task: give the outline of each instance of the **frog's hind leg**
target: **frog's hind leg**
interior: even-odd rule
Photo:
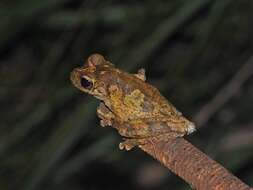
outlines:
[[[144,139],[150,137],[158,137],[162,136],[166,134],[171,134],[171,136],[183,136],[187,132],[183,130],[175,130],[173,127],[169,126],[167,122],[161,121],[153,121],[145,120],[143,121],[137,120],[135,121],[125,122],[118,127],[118,132],[119,132],[121,136],[126,137],[130,139]]]
[[[169,124],[165,121],[155,121],[147,119],[148,120],[138,120],[125,123],[118,127],[118,132],[119,130],[120,135],[127,138],[124,142],[120,143],[119,148],[129,150],[136,146],[145,144],[149,141],[152,141],[152,139],[160,141],[165,141],[172,138],[181,137],[185,135],[187,133],[183,130],[176,130],[172,127],[168,125]]]

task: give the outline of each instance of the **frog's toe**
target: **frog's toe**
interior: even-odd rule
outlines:
[[[107,120],[101,119],[100,122],[101,127],[105,127],[110,126],[112,125],[112,121],[111,120]]]
[[[119,149],[122,150],[126,149],[127,151],[132,149],[135,145],[124,142],[120,142],[122,143],[119,143]]]
[[[194,132],[195,130],[196,132],[196,126],[191,122],[190,121],[189,125],[188,125],[186,130],[187,134],[190,134]]]
[[[119,147],[121,150],[126,149],[127,151],[130,150],[136,146],[138,146],[146,143],[142,142],[142,140],[136,139],[126,139],[125,141],[120,143],[119,146]]]

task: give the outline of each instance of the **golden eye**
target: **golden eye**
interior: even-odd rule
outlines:
[[[88,90],[91,90],[93,86],[93,83],[90,81],[84,78],[81,78],[81,79],[80,83],[82,87]]]

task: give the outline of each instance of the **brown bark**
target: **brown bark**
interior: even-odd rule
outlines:
[[[177,138],[164,142],[158,141],[154,139],[145,145],[139,147],[152,156],[168,168],[173,172],[182,178],[191,185],[194,189],[201,190],[250,190],[250,187],[244,183],[240,180],[218,163],[210,158],[183,138]]]

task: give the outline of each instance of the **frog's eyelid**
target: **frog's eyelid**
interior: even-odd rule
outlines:
[[[96,53],[91,55],[90,55],[88,59],[87,60],[89,66],[95,66],[103,64],[105,61],[104,57],[101,55]]]

